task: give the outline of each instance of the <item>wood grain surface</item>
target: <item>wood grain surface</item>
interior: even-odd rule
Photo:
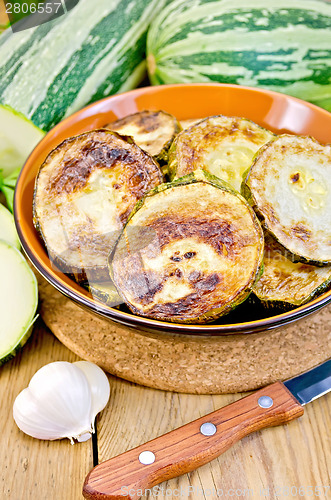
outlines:
[[[27,386],[34,373],[45,364],[55,361],[75,361],[79,358],[57,341],[39,322],[25,348],[11,361],[0,368],[0,390],[1,396],[0,419],[4,427],[2,432],[0,452],[1,475],[0,492],[0,499],[21,500],[72,500],[80,498],[80,492],[82,483],[86,474],[93,465],[92,446],[92,440],[73,447],[68,439],[50,442],[37,440],[26,435],[17,428],[12,416],[12,409],[14,401],[19,392]]]
[[[89,474],[84,484],[83,492],[85,497],[90,500],[115,500],[121,496],[128,500],[134,500],[142,496],[137,492],[152,488],[165,480],[174,478],[192,471],[218,457],[237,442],[251,433],[266,427],[281,425],[303,415],[304,409],[281,382],[277,382],[228,405],[170,432],[96,466]],[[273,403],[271,407],[265,408],[260,407],[258,403],[259,398],[268,396]],[[154,453],[154,462],[148,463],[140,463],[140,454]],[[204,425],[214,425],[215,433],[207,436],[201,430]],[[129,491],[124,493],[123,486]]]
[[[192,472],[163,483],[152,492],[143,496],[143,500],[174,500],[178,499],[205,500],[249,498],[254,500],[271,499],[331,499],[331,393],[306,406],[304,416],[288,424],[259,431],[244,438],[215,460]],[[67,440],[52,442],[38,441],[25,435],[17,429],[12,417],[12,405],[17,394],[27,386],[32,375],[44,364],[57,360],[75,361],[78,357],[65,347],[39,322],[23,351],[14,359],[0,369],[0,392],[1,396],[0,415],[3,426],[0,450],[0,499],[21,500],[82,500],[81,490],[86,475],[93,466],[92,441],[72,446]],[[109,376],[111,387],[110,402],[97,420],[97,449],[99,463],[239,399],[244,394],[218,395],[201,395],[181,394],[151,389]]]
[[[304,416],[288,424],[259,431],[242,439],[218,458],[194,471],[161,484],[142,498],[163,500],[170,499],[214,500],[220,498],[283,499],[301,498],[308,499],[314,498],[331,499],[331,393],[306,406]],[[0,498],[14,500],[82,500],[82,487],[86,475],[93,466],[92,441],[71,446],[68,440],[49,442],[32,439],[17,429],[12,417],[12,406],[16,396],[28,383],[35,371],[45,364],[57,360],[75,361],[77,357],[65,347],[39,322],[31,338],[21,353],[14,359],[0,368],[0,388],[2,399],[0,414],[4,427],[1,438],[0,457],[1,471]],[[180,394],[147,388],[109,376],[111,387],[110,402],[97,420],[97,446],[99,462],[104,461],[239,399],[245,394],[221,395],[198,395]]]

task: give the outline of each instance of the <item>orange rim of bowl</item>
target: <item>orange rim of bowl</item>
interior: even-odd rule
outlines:
[[[44,246],[34,228],[32,220],[32,199],[28,211],[31,217],[26,228],[24,221],[24,201],[26,197],[26,181],[34,183],[35,175],[29,175],[32,166],[36,166],[37,156],[45,158],[52,148],[43,153],[45,142],[54,141],[61,131],[74,126],[78,119],[82,114],[85,120],[97,115],[98,110],[106,116],[110,113],[115,114],[112,106],[108,111],[103,109],[106,104],[118,101],[123,102],[129,96],[133,102],[135,98],[174,89],[186,90],[191,89],[205,90],[206,88],[225,89],[232,91],[245,92],[252,96],[267,96],[272,100],[282,100],[302,106],[322,116],[331,123],[331,114],[327,111],[312,104],[290,96],[276,92],[243,86],[224,84],[204,83],[206,84],[178,84],[139,88],[125,93],[108,97],[87,106],[62,121],[48,132],[31,153],[23,166],[17,181],[14,198],[14,212],[16,227],[24,252],[41,275],[60,292],[78,304],[101,316],[130,327],[139,327],[143,330],[151,330],[166,333],[171,333],[197,335],[220,335],[257,333],[262,331],[271,330],[294,322],[315,312],[331,302],[331,289],[307,303],[289,311],[265,318],[238,323],[220,324],[186,324],[162,321],[136,315],[106,306],[90,297],[88,292],[74,282],[66,275],[52,266]],[[35,247],[30,241],[31,237],[44,254],[43,258]],[[90,126],[85,130],[93,130]]]

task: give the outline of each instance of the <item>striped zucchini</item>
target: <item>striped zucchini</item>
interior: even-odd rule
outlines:
[[[204,82],[217,82],[255,86],[278,91],[304,99],[331,110],[331,3],[321,0],[244,0],[233,2],[226,0],[175,0],[160,13],[152,24],[148,34],[147,45],[149,75],[153,84]]]
[[[144,77],[146,65],[144,60],[147,28],[154,14],[165,5],[165,0],[80,0],[77,6],[65,15],[48,23],[13,34],[11,30],[5,31],[0,37],[0,168],[13,169],[20,165],[43,135],[42,130],[47,131],[58,122],[87,104],[109,95],[134,88]],[[19,143],[28,131],[32,137],[27,142],[26,148]],[[8,119],[10,123],[8,132]]]

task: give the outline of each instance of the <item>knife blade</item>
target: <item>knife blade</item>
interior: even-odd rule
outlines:
[[[211,461],[244,437],[257,430],[286,423],[303,415],[304,411],[302,406],[331,391],[331,359],[302,374],[283,382],[277,382],[255,392],[233,403],[122,454],[98,465],[87,475],[83,488],[83,496],[89,500],[111,500],[120,499],[136,500],[147,490],[164,481],[189,472]]]

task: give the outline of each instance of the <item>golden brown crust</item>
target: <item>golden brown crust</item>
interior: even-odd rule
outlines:
[[[51,153],[42,166],[39,173],[53,161],[57,161],[60,153],[60,163],[57,164],[56,169],[45,189],[52,196],[60,195],[64,191],[68,194],[85,188],[89,178],[96,169],[114,169],[119,166],[123,173],[123,182],[127,182],[126,177],[130,178],[129,188],[132,195],[139,199],[145,194],[147,185],[150,181],[151,176],[162,179],[156,166],[146,156],[145,152],[126,139],[103,129],[67,139]],[[123,185],[119,182],[113,184],[113,189],[120,189]],[[146,168],[142,169],[141,164],[145,164]]]
[[[220,115],[209,117],[194,124],[179,134],[171,147],[169,155],[169,170],[172,179],[181,177],[199,168],[203,169],[230,183],[233,188],[239,191],[243,172],[249,168],[254,155],[259,148],[275,136],[270,132],[247,119],[236,117],[229,117]]]
[[[331,212],[330,198],[331,188],[331,145],[320,145],[316,140],[309,137],[303,137],[284,134],[278,137],[260,149],[252,165],[245,182],[249,192],[250,201],[262,219],[265,226],[283,246],[296,256],[297,260],[317,265],[325,265],[331,263],[331,232],[330,228]]]
[[[110,260],[111,272],[116,286],[127,304],[134,313],[153,318],[170,321],[203,323],[210,321],[227,312],[245,299],[257,277],[261,265],[263,252],[263,236],[261,228],[251,209],[240,196],[205,182],[198,182],[194,184],[179,184],[145,198],[144,202],[130,219]]]
[[[255,294],[266,307],[277,306],[286,309],[304,304],[320,293],[326,290],[331,285],[331,266],[319,267],[298,262],[295,262],[295,256],[276,241],[269,232],[265,232],[265,245],[264,268],[262,276],[254,286],[253,290]]]
[[[187,129],[193,125],[194,125],[206,118],[206,117],[202,118],[194,118],[183,120],[180,121],[180,124],[183,130]]]
[[[133,141],[108,130],[100,129],[69,138],[52,151],[40,168],[36,181],[34,199],[34,219],[36,227],[42,235],[52,260],[65,272],[75,275],[78,280],[94,279],[109,279],[107,267],[107,256],[121,229],[137,201],[148,191],[162,182],[163,176],[158,166],[149,154],[141,150]]]
[[[121,134],[132,136],[137,145],[157,159],[166,160],[166,155],[171,143],[177,134],[181,129],[180,124],[174,116],[164,111],[155,111],[145,110],[140,112],[129,115],[106,125],[106,127]]]

